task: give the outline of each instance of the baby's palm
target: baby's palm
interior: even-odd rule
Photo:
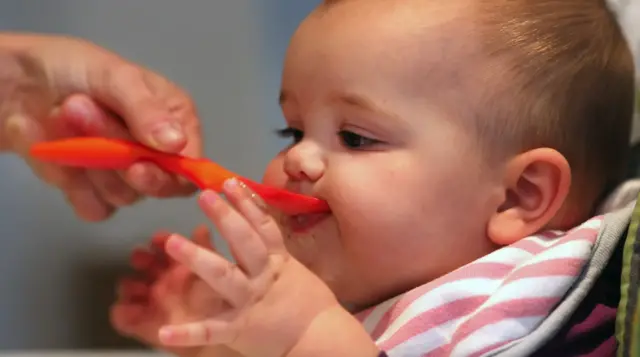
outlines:
[[[149,250],[135,250],[131,257],[132,266],[143,275],[141,279],[126,278],[121,281],[119,289],[119,301],[112,307],[111,316],[113,325],[120,333],[130,336],[154,347],[166,350],[171,353],[186,357],[198,356],[203,350],[198,347],[169,349],[161,345],[158,339],[158,332],[161,327],[168,324],[177,324],[198,321],[204,314],[211,316],[226,308],[225,303],[204,283],[187,268],[170,260],[164,250],[164,244],[170,235],[166,233],[157,233],[153,239]],[[213,250],[208,229],[202,225],[193,232],[193,241],[199,245]],[[221,357],[239,356],[225,347],[213,349],[207,347],[206,356]]]

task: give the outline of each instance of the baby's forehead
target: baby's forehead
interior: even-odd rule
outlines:
[[[393,65],[405,67],[415,80],[420,74],[432,76],[451,71],[460,72],[480,61],[481,52],[480,43],[474,22],[469,20],[468,0],[431,1],[417,0],[340,0],[327,2],[304,22],[301,32],[312,35],[301,38],[300,42],[311,43],[315,46],[327,48],[353,56],[353,61],[365,61],[367,56],[379,56],[384,58],[385,67]],[[337,42],[345,44],[340,47],[334,46]]]
[[[294,36],[287,56],[282,84],[283,90],[305,99],[300,100],[305,103],[319,103],[326,93],[357,93],[375,103],[389,101],[400,98],[405,103],[414,99],[422,106],[435,107],[447,116],[468,117],[476,108],[482,93],[488,91],[493,82],[484,80],[487,58],[484,58],[471,21],[467,21],[468,11],[459,7],[467,0],[434,1],[416,0],[344,0],[327,9],[321,7],[305,20]],[[414,111],[412,106],[403,105],[401,109],[391,108],[397,111]]]
[[[391,30],[396,27],[416,27],[424,29],[434,28],[462,20],[468,19],[474,4],[474,0],[455,0],[441,1],[409,0],[336,0],[326,2],[319,6],[311,16],[338,24],[342,22],[347,24],[360,22],[372,25],[386,25],[387,29]]]

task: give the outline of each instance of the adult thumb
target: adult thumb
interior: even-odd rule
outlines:
[[[182,123],[182,119],[173,113],[170,104],[182,101],[188,101],[187,97],[168,81],[150,80],[155,75],[135,65],[123,61],[116,64],[104,66],[101,74],[100,71],[91,73],[88,79],[89,95],[104,105],[122,119],[134,138],[144,144],[161,151],[176,153],[184,149],[187,143],[187,139]]]

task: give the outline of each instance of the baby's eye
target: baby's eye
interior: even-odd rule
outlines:
[[[338,133],[342,141],[343,145],[349,148],[356,149],[367,147],[372,145],[379,144],[381,141],[363,136],[350,131],[343,130]]]
[[[282,138],[293,139],[293,144],[295,144],[299,143],[302,139],[304,135],[303,131],[290,127],[289,127],[275,131],[277,135]]]

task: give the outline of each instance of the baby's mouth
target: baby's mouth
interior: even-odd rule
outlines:
[[[323,221],[331,215],[328,213],[316,213],[312,214],[302,214],[298,215],[290,216],[285,220],[286,224],[293,233],[303,233],[307,232]]]

